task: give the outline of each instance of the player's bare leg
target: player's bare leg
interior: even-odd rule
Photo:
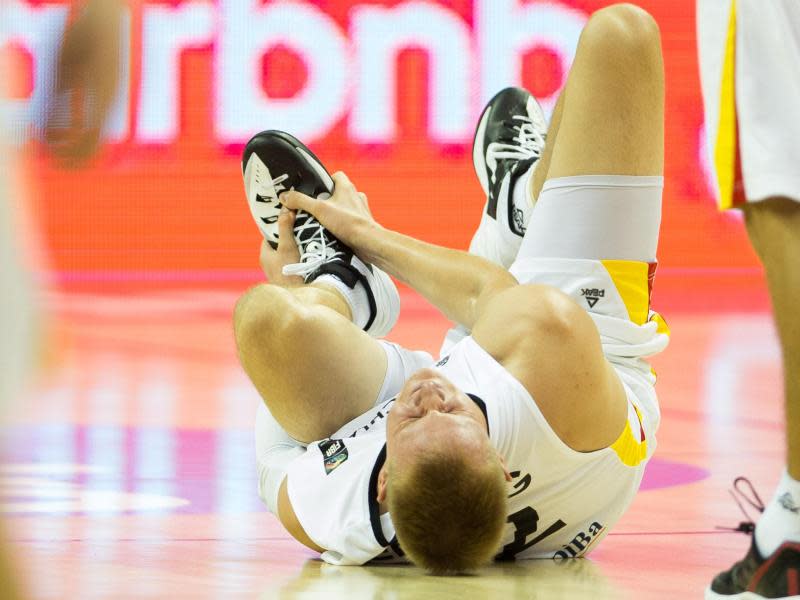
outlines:
[[[533,191],[536,198],[546,179],[579,175],[662,175],[664,151],[664,86],[663,63],[658,26],[649,13],[631,4],[618,4],[598,11],[592,15],[581,35],[574,62],[552,118],[547,144],[533,183]]]
[[[533,176],[530,189],[531,199],[534,203],[538,198],[545,183],[558,133],[563,112],[564,96],[563,91],[559,96],[553,111],[547,133],[547,139],[549,143],[545,144],[544,150]]]
[[[261,265],[270,283],[253,287],[238,301],[234,315],[235,335],[241,363],[275,419],[295,439],[306,442],[327,437],[347,422],[371,408],[385,379],[387,358],[380,344],[352,323],[351,308],[339,291],[323,283],[304,285],[302,277],[282,275],[283,265],[297,262],[298,252],[292,233],[294,221],[291,213],[285,212],[278,218],[282,241],[275,251],[264,241],[261,250]]]
[[[783,358],[786,416],[787,472],[792,481],[782,482],[778,492],[779,497],[788,492],[784,487],[795,487],[794,493],[800,492],[800,408],[800,322],[796,317],[796,304],[800,288],[800,202],[787,198],[770,198],[763,201],[747,203],[744,208],[749,237],[764,266]],[[800,504],[791,492],[785,504],[795,503],[794,513],[773,500],[757,526],[756,537],[760,551],[765,555],[771,554],[781,542],[781,538],[800,541],[800,516],[796,512]]]
[[[344,302],[335,292],[319,288],[288,289],[277,285],[263,284],[251,289],[239,300],[235,313],[235,333],[241,363],[272,414],[285,430],[297,440],[306,442],[327,437],[344,424],[369,409],[378,395],[386,370],[386,355],[377,342],[350,322],[341,309]]]

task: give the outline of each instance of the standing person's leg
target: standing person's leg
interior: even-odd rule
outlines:
[[[739,597],[743,594],[753,598],[800,598],[800,434],[800,327],[794,306],[800,287],[800,109],[800,5],[792,0],[776,0],[767,3],[750,0],[722,3],[711,0],[698,0],[696,14],[698,53],[705,112],[705,128],[717,180],[720,209],[744,208],[748,236],[765,269],[775,322],[781,344],[785,386],[787,466],[770,503],[756,524],[749,551],[743,559],[715,577],[705,594],[708,599]]]
[[[748,235],[765,269],[775,322],[782,350],[786,415],[787,470],[772,501],[757,524],[755,536],[759,550],[763,556],[770,556],[785,541],[800,542],[800,322],[796,314],[796,303],[800,293],[800,202],[787,198],[770,198],[766,200],[745,204],[745,212]]]

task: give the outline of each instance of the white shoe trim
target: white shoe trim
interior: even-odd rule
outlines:
[[[475,136],[473,144],[473,162],[478,179],[485,195],[489,194],[489,182],[487,172],[487,165],[485,160],[484,147],[484,141],[485,133],[492,106],[491,104],[486,107],[480,121]]]
[[[278,202],[278,194],[280,190],[276,188],[274,179],[267,166],[254,152],[248,160],[243,176],[246,195],[250,212],[258,227],[264,237],[277,243],[278,237],[277,220],[271,224],[265,223],[262,219],[277,218],[279,214]],[[259,195],[267,202],[259,202],[255,199]],[[285,189],[281,184],[280,188]]]
[[[366,331],[371,337],[380,338],[386,336],[394,326],[399,318],[400,308],[400,298],[396,285],[388,274],[373,265],[371,271],[360,259],[354,257],[351,264],[365,277],[375,300],[376,314],[372,324]]]

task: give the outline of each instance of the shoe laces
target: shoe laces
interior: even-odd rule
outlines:
[[[749,479],[740,476],[734,480],[733,487],[729,492],[732,497],[745,517],[745,521],[740,522],[738,526],[734,528],[730,527],[717,526],[716,528],[725,530],[741,532],[749,534],[753,533],[755,529],[755,521],[750,515],[745,507],[745,503],[762,514],[765,509],[765,504]],[[745,484],[749,489],[744,489]]]
[[[283,174],[271,180],[271,182],[277,198],[279,192],[288,189],[282,183],[289,178],[289,174]]]
[[[506,159],[523,160],[540,157],[545,143],[545,136],[540,132],[532,118],[524,115],[514,115],[510,124],[510,128],[517,133],[511,140],[512,143],[502,142],[491,142],[487,149],[487,155],[495,159]]]
[[[327,230],[310,214],[302,210],[297,213],[294,229],[294,234],[300,253],[300,262],[286,265],[282,269],[282,273],[286,276],[300,276],[305,278],[324,264],[338,258],[342,258],[346,255],[341,249],[341,243],[328,234]],[[325,200],[331,196],[325,193],[317,197],[321,200]]]

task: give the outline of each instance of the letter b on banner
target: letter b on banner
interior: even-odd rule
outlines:
[[[345,106],[348,77],[347,40],[335,22],[323,12],[308,3],[284,2],[262,6],[259,2],[250,0],[220,0],[221,22],[216,69],[217,93],[217,123],[219,138],[228,143],[245,142],[254,132],[271,128],[283,129],[309,142],[322,135],[342,116]],[[289,47],[303,59],[308,72],[306,84],[294,98],[269,98],[261,85],[261,58],[268,49],[279,44]]]

